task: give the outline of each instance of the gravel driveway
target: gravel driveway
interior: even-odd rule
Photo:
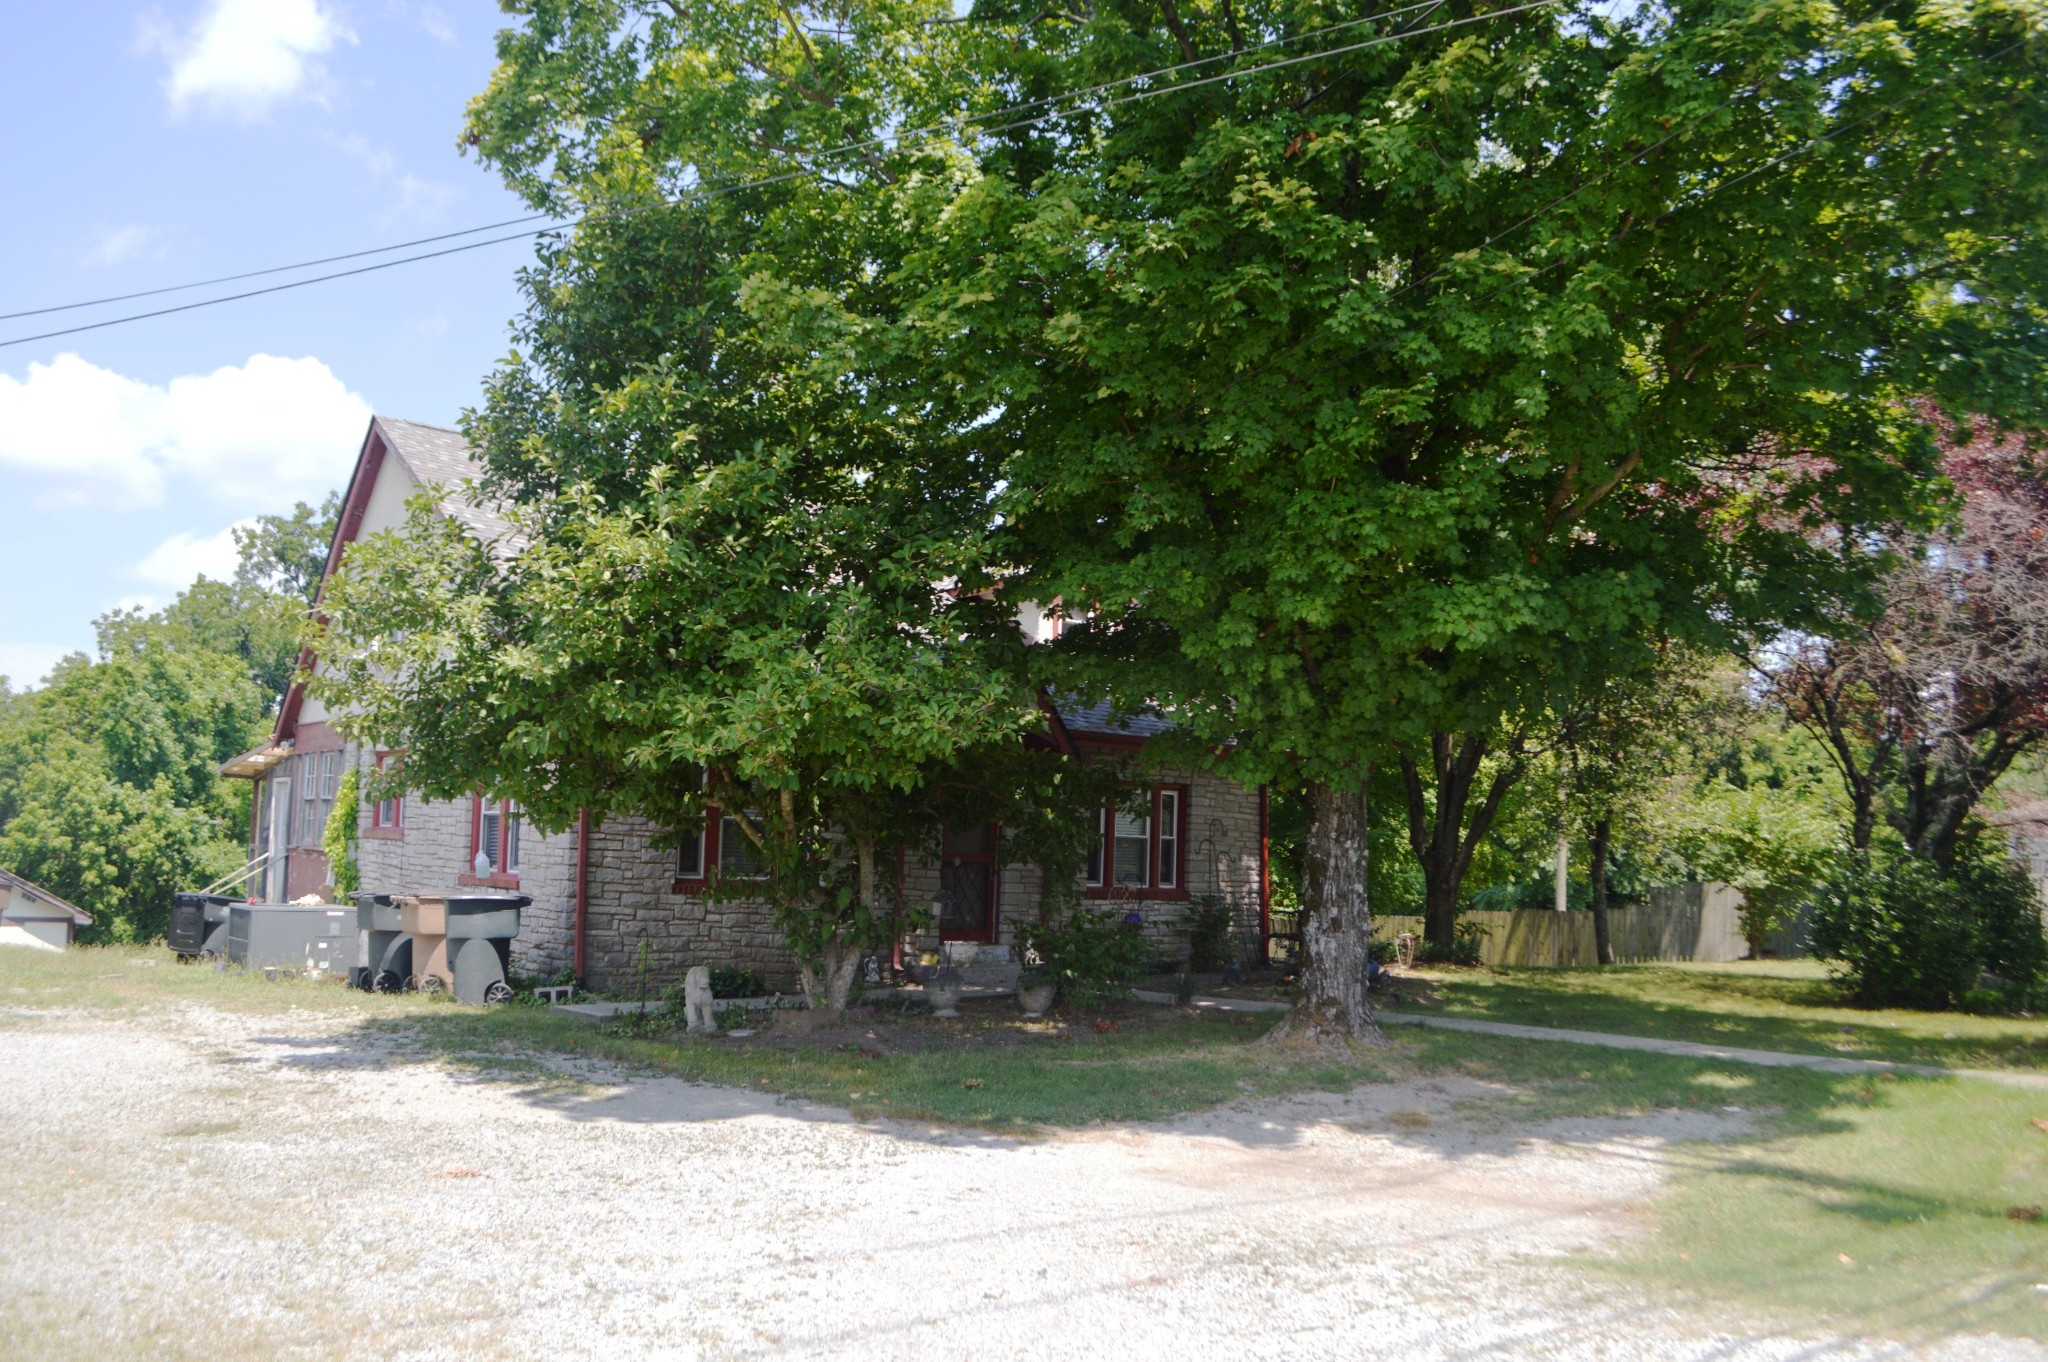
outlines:
[[[733,1090],[591,1070],[481,1075],[405,1061],[316,1013],[264,1018],[193,1009],[119,1020],[96,1014],[15,1014],[0,1033],[0,1352],[11,1358],[641,1358],[1114,1359],[2043,1357],[2032,1345],[1964,1340],[1931,1355],[1758,1330],[1723,1333],[1564,1266],[1568,1252],[1623,1252],[1660,1180],[1665,1141],[1715,1134],[1723,1116],[1558,1124],[1482,1136],[1446,1114],[1471,1085],[1419,1083],[1229,1108],[1159,1126],[1124,1126],[1024,1141],[850,1118],[844,1112]]]

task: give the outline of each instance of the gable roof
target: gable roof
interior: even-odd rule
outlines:
[[[75,926],[90,926],[93,920],[89,913],[27,880],[6,870],[0,870],[0,883],[33,900],[58,909],[70,915]],[[11,903],[7,913],[12,914]]]
[[[1170,720],[1150,710],[1131,715],[1115,713],[1107,700],[1085,705],[1069,700],[1059,703],[1058,714],[1066,728],[1074,734],[1105,738],[1142,741],[1171,730],[1174,726]]]
[[[402,466],[416,483],[441,489],[437,508],[487,544],[514,551],[524,543],[498,506],[476,499],[474,484],[484,472],[463,435],[455,429],[373,414],[348,485],[315,600],[316,608],[348,545],[357,541],[370,500],[387,457]],[[291,743],[304,699],[305,682],[295,680],[285,694],[272,735],[271,746]],[[312,651],[305,648],[298,659],[297,671],[309,671],[315,661]],[[222,774],[256,778],[262,770],[222,768]]]

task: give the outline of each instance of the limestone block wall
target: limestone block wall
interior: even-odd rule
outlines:
[[[1246,934],[1260,930],[1263,886],[1261,801],[1259,790],[1199,772],[1164,770],[1147,775],[1147,782],[1187,787],[1185,870],[1187,898],[1089,898],[1095,907],[1140,915],[1140,930],[1152,959],[1180,961],[1186,956],[1188,914],[1194,900],[1213,896],[1231,908],[1234,928]],[[1042,878],[1035,865],[1004,865],[998,885],[997,942],[1020,947],[1019,928],[1038,919]],[[938,897],[939,868],[912,857],[906,862],[902,894],[907,904],[929,907]],[[920,949],[937,950],[938,934],[931,930],[918,939]]]
[[[644,980],[652,992],[674,985],[697,963],[754,969],[773,990],[798,990],[797,970],[766,905],[755,901],[715,901],[675,891],[675,851],[655,845],[658,829],[644,818],[614,818],[592,825],[588,855],[584,982],[594,988],[631,993]],[[1261,896],[1260,793],[1202,773],[1166,771],[1151,778],[1187,787],[1185,880],[1192,898],[1213,896],[1229,904],[1242,931],[1258,930]],[[437,803],[407,798],[401,838],[375,836],[364,808],[358,854],[363,888],[390,892],[437,892],[456,888],[470,869],[470,802]],[[522,973],[545,976],[573,965],[577,833],[572,829],[544,838],[528,829],[523,837],[518,891],[533,898],[513,947],[513,966]],[[1138,913],[1151,956],[1161,961],[1185,958],[1188,899],[1096,899],[1101,906]],[[1020,927],[1037,919],[1041,879],[1035,865],[1005,865],[998,887],[997,943],[1016,946]],[[930,905],[938,894],[938,868],[908,856],[903,867],[902,892],[906,904]],[[922,939],[922,948],[937,949],[935,931]],[[367,767],[367,756],[350,754]]]
[[[643,945],[650,988],[661,989],[680,982],[685,970],[698,964],[747,968],[761,975],[770,989],[794,993],[799,987],[796,968],[766,905],[752,901],[716,901],[672,891],[676,876],[676,851],[655,845],[658,829],[651,821],[635,818],[612,818],[592,828],[589,856],[586,943],[586,981],[593,987],[627,991],[639,986]]]
[[[392,838],[371,827],[371,808],[366,804],[359,814],[358,864],[362,889],[396,893],[433,893],[457,890],[472,868],[471,801],[433,802],[409,795],[402,806],[400,836]],[[572,964],[576,839],[574,829],[544,837],[529,828],[523,830],[517,892],[534,899],[521,915],[521,933],[513,944],[512,963],[516,972],[546,976]],[[367,783],[372,763],[367,754],[351,750],[350,761],[361,766]]]

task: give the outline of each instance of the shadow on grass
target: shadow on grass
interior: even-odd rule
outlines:
[[[1745,971],[1739,965],[1717,970],[1642,966],[1446,972],[1431,979],[1441,1002],[1417,1010],[1482,1019],[1840,1057],[1940,1065],[1944,1067],[2048,1070],[2048,1020],[1855,1008],[1830,981]]]

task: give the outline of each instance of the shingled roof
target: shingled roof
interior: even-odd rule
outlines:
[[[524,541],[502,514],[502,507],[475,499],[474,484],[484,472],[461,433],[453,429],[378,415],[372,419],[372,428],[382,435],[386,449],[403,463],[416,481],[445,489],[438,503],[442,512],[488,543],[516,550]]]

